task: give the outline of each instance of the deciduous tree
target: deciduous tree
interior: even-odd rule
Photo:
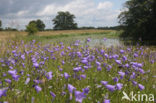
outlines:
[[[39,19],[37,20],[35,22],[35,20],[28,22],[31,23],[35,23],[38,30],[39,31],[44,31],[45,27],[45,25],[43,21]]]
[[[59,11],[61,12],[58,12],[57,16],[52,20],[54,24],[54,29],[57,30],[63,30],[72,29],[76,29],[77,27],[77,23],[74,22],[75,16],[69,12],[67,12],[69,11],[65,12]]]
[[[143,41],[147,42],[148,41],[156,41],[156,0],[128,0],[125,4],[125,6],[126,10],[122,12],[121,13],[119,16],[119,21],[122,26],[124,26],[124,31],[121,36],[121,37],[126,38],[131,38],[131,40],[136,41],[138,41],[140,39]]]
[[[38,30],[36,23],[32,22],[31,22],[26,26],[26,30],[28,33],[28,35],[34,35]]]

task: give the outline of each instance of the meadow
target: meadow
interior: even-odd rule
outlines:
[[[86,34],[100,34],[112,32],[115,32],[115,30],[100,30],[93,29],[89,30],[64,30],[48,31],[38,32],[35,36],[43,37],[42,36],[49,38],[48,37],[54,36],[53,37],[55,38],[57,35],[60,39],[61,36],[67,36],[76,34],[77,36],[77,34],[81,35]],[[28,33],[24,31],[0,31],[0,40],[4,40],[7,39],[20,37],[27,36]]]
[[[154,103],[155,99],[153,96],[156,95],[156,51],[155,47],[141,46],[139,44],[135,46],[129,45],[113,46],[107,47],[103,45],[95,46],[88,45],[95,39],[100,38],[101,42],[106,42],[110,38],[118,38],[119,32],[111,30],[74,30],[72,31],[58,31],[40,32],[33,36],[27,36],[27,32],[0,32],[1,43],[0,44],[1,48],[0,59],[0,102],[5,103],[132,103],[145,102]],[[136,95],[134,101],[132,97],[130,100],[122,99],[123,95],[123,90],[130,98],[132,92]],[[147,96],[142,96],[142,94],[147,94]]]

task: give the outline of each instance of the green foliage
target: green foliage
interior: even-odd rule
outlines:
[[[45,24],[43,22],[43,20],[42,22],[39,18],[36,22],[38,30],[40,31],[44,31],[45,27]]]
[[[121,36],[121,37],[125,38],[129,38],[134,41],[137,41],[141,39],[143,41],[156,41],[156,31],[155,33],[156,25],[156,0],[129,0],[125,3],[125,7],[128,9],[122,12],[121,13],[118,18],[119,18],[119,22],[123,27],[124,31]]]
[[[44,31],[45,27],[45,24],[42,22],[44,21],[42,21],[39,19],[35,21],[33,20],[34,21],[30,21],[30,23],[35,23],[38,30],[40,31]]]
[[[3,31],[18,31],[16,28],[6,27],[5,28]]]
[[[38,29],[36,25],[36,23],[32,22],[31,22],[26,26],[26,30],[28,33],[28,35],[35,35],[33,34],[37,33]]]
[[[88,29],[96,29],[96,27],[89,26],[87,27],[88,26],[85,26],[77,28],[82,30],[85,29],[83,30]]]
[[[76,29],[77,27],[77,23],[74,22],[75,15],[74,17],[74,15],[69,13],[70,12],[63,12],[62,11],[58,12],[58,15],[52,20],[54,24],[54,29],[57,30],[61,30]]]

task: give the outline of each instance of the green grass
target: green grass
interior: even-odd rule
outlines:
[[[13,39],[14,41],[18,41],[22,40],[26,41],[30,42],[28,41],[36,40],[38,42],[42,42],[46,43],[53,42],[62,42],[62,41],[69,44],[78,39],[82,40],[83,38],[83,40],[90,37],[91,38],[118,38],[121,32],[122,31],[110,31],[108,32],[92,33],[86,33],[74,34],[76,33],[70,34],[62,34],[56,35],[42,36],[36,35],[26,36],[18,35],[14,38]]]
[[[82,45],[78,46],[68,45],[64,45],[63,48],[61,44],[57,43],[46,44],[46,38],[37,39],[38,40],[43,40],[44,43],[35,43],[24,41],[24,43],[15,41],[8,42],[6,46],[6,50],[3,55],[1,52],[0,57],[7,63],[0,62],[0,80],[4,84],[0,85],[0,86],[5,87],[9,87],[6,98],[4,95],[1,99],[0,97],[0,101],[7,101],[10,103],[31,103],[33,97],[34,99],[34,103],[51,103],[52,97],[49,92],[51,91],[55,93],[56,97],[53,102],[56,103],[75,103],[75,97],[73,92],[72,96],[73,96],[72,100],[69,100],[70,93],[67,88],[67,84],[71,84],[76,87],[76,90],[80,91],[84,88],[89,87],[90,90],[88,95],[83,101],[83,103],[96,103],[99,101],[102,103],[108,94],[107,98],[111,100],[111,103],[132,103],[126,100],[121,101],[122,95],[123,97],[122,91],[125,91],[128,95],[132,90],[136,93],[140,92],[140,94],[152,94],[156,95],[155,88],[152,87],[156,84],[154,76],[156,72],[155,67],[156,69],[156,62],[150,64],[150,60],[156,59],[155,56],[155,49],[150,49],[145,47],[135,46],[128,47],[128,46],[123,47],[109,48],[102,47],[102,48],[82,47]],[[120,77],[117,72],[121,70],[124,72],[129,71],[130,73],[135,72],[137,75],[134,80],[146,87],[143,91],[140,91],[138,87],[133,85],[129,79],[129,75],[126,75],[123,79],[119,79],[119,83],[124,84],[122,90],[118,90],[111,92],[104,87],[100,82],[103,81],[108,81],[109,84],[113,85],[117,84],[111,79],[115,77],[121,78]],[[148,73],[142,74],[136,71],[131,67],[129,69],[120,67],[115,61],[114,59],[107,59],[103,54],[99,54],[101,50],[105,50],[105,54],[113,55],[115,54],[120,55],[118,59],[122,60],[122,56],[127,56],[128,60],[125,62],[121,62],[124,64],[132,62],[143,63],[143,69],[146,73],[149,69],[151,71]],[[87,57],[89,53],[90,56],[94,55],[95,59],[90,63],[91,67],[83,72],[81,71],[74,73],[73,68],[80,66],[85,66],[85,64],[81,63],[82,58]],[[8,74],[9,66],[11,66],[18,71],[17,74],[21,76],[18,81],[14,81],[12,77]],[[44,65],[43,65],[38,68],[33,67],[32,57],[36,58],[38,63],[44,61],[45,61]],[[53,72],[53,76],[52,80],[48,80],[43,72],[45,71],[47,72],[51,71]],[[74,74],[78,75],[85,74],[86,78],[85,79],[81,78],[81,80],[73,77]],[[78,57],[77,55],[69,56],[70,53],[74,53],[78,51],[82,53],[82,57]],[[37,93],[33,85],[38,85],[42,88],[41,92]],[[96,61],[100,61],[102,70],[98,72],[97,68]],[[67,72],[71,77],[67,80],[62,76],[64,72]],[[112,66],[112,69],[109,71],[107,71],[107,67],[103,66],[103,63],[105,63]],[[26,85],[24,84],[28,73],[30,76],[30,82]],[[42,83],[37,84],[32,81],[36,79],[42,80]],[[16,60],[15,66],[12,63],[8,64],[8,63],[12,58]],[[12,83],[10,84],[6,83],[4,79],[11,79]],[[16,49],[19,56],[14,56],[13,50]],[[124,54],[120,53],[120,49],[126,50]],[[134,53],[136,53],[140,56],[137,57],[133,57]],[[23,53],[25,55],[25,59],[20,58]],[[68,46],[70,46],[72,50],[67,50]],[[65,54],[63,57],[61,54],[64,50]],[[63,90],[67,95],[62,95]],[[61,72],[58,67],[58,66],[63,69]],[[99,37],[104,34],[97,34]],[[68,38],[67,36],[61,38],[64,39]],[[131,51],[128,51],[127,48],[131,48]],[[33,51],[28,54],[26,52],[28,51]],[[55,38],[49,40],[57,40],[55,36]],[[25,63],[25,67],[23,67],[22,63]],[[2,64],[7,64],[3,68]],[[7,76],[2,76],[4,72]],[[23,75],[19,72],[24,71]],[[62,64],[62,61],[65,61],[65,64]],[[28,40],[31,40],[29,36]],[[99,87],[97,86],[102,85]]]

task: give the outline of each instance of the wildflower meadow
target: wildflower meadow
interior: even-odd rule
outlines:
[[[106,48],[105,46],[95,47],[91,47],[87,44],[93,39],[89,38],[85,41],[85,45],[81,45],[80,40],[78,40],[71,44],[70,45],[66,45],[62,42],[55,44],[51,43],[47,44],[43,44],[34,40],[29,42],[20,41],[20,42],[11,41],[6,44],[8,45],[2,45],[0,46],[6,49],[1,50],[0,61],[0,103],[130,103],[132,99],[131,100],[123,99],[123,92],[129,95],[132,91],[136,94],[135,98],[133,102],[149,101],[154,103],[154,97],[152,96],[156,94],[156,53],[155,49],[137,45],[138,46],[124,46],[110,47]],[[148,95],[140,98],[141,94],[146,94]]]

